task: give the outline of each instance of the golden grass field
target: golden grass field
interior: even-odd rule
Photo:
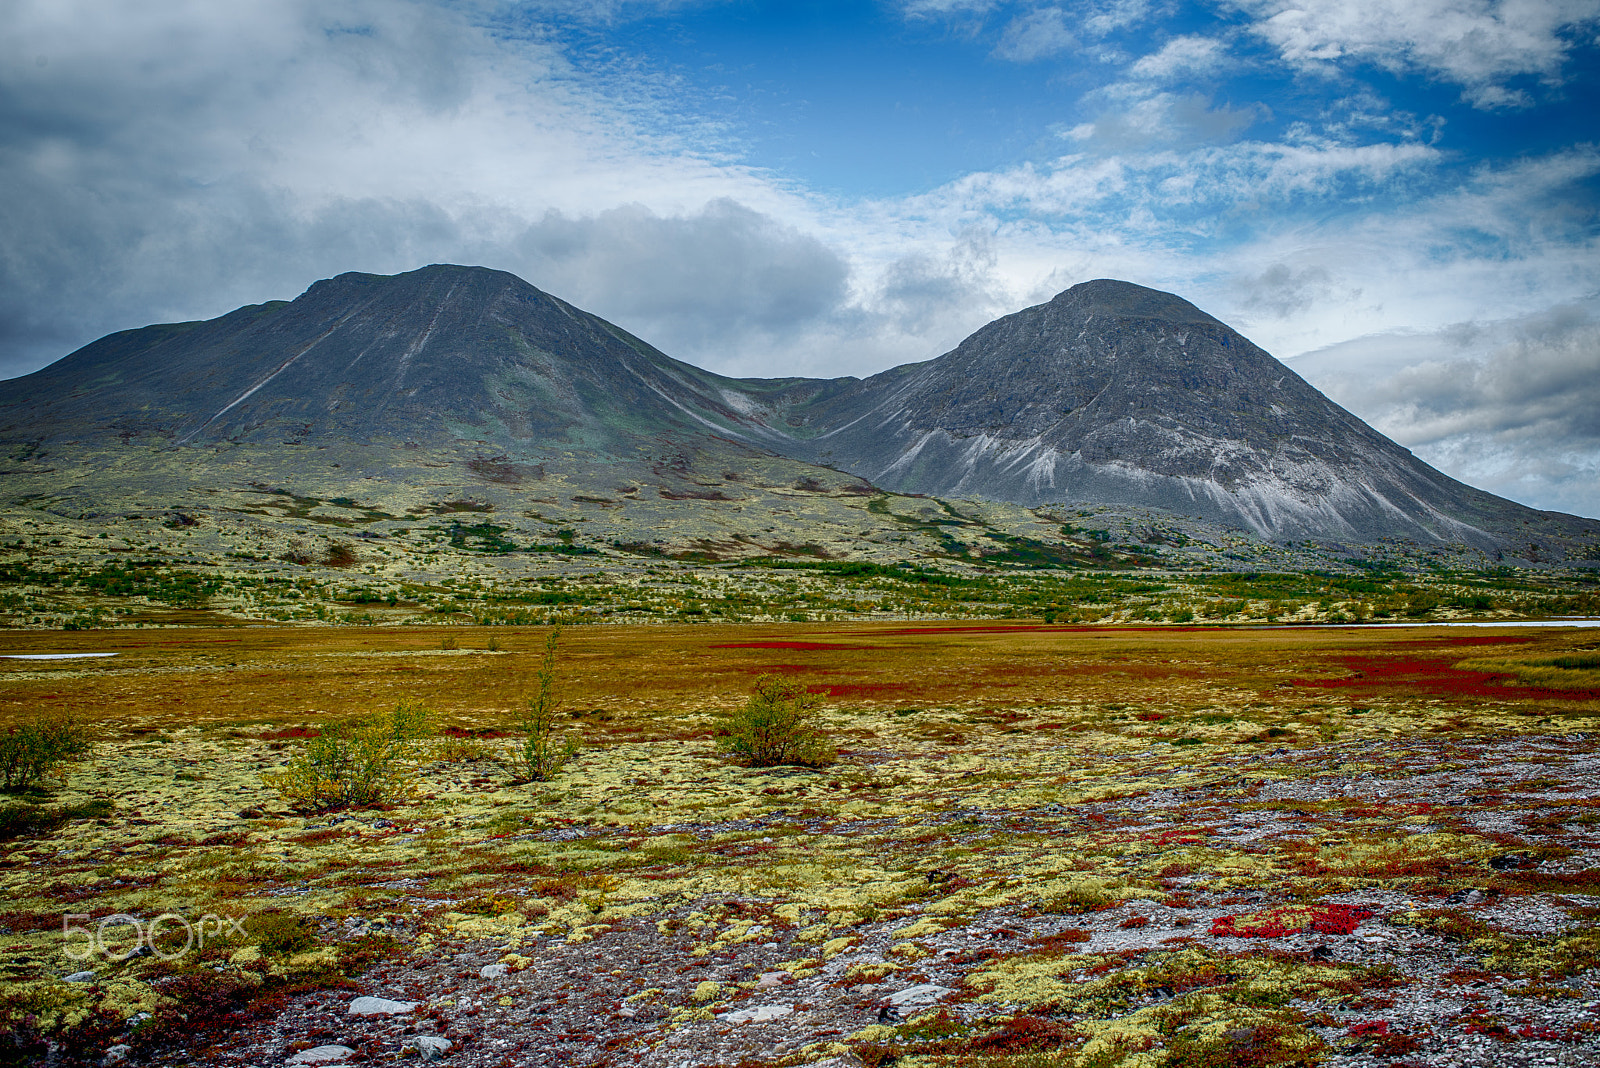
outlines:
[[[837,1056],[871,1063],[1131,1065],[1494,1063],[1506,1052],[1596,1064],[1596,965],[1600,963],[1600,733],[1600,634],[1572,628],[1137,628],[954,623],[566,627],[557,660],[564,721],[584,750],[553,782],[515,785],[495,756],[539,665],[544,628],[215,628],[5,633],[0,653],[116,652],[99,660],[0,660],[0,729],[41,712],[73,713],[99,726],[101,743],[42,804],[112,803],[109,814],[0,842],[4,1025],[19,1056],[97,1059],[116,1044],[138,1063],[271,1063],[335,1037],[371,1060],[398,1059],[404,1035],[430,1029],[455,1043],[448,1063],[799,1064]],[[404,701],[425,702],[437,736],[418,751],[413,799],[376,812],[294,813],[261,779],[321,725]],[[820,770],[740,768],[715,752],[716,715],[741,705],[761,673],[789,673],[827,695],[822,713],[841,760]],[[246,918],[252,922],[185,954],[70,961],[64,914]],[[412,995],[429,1015],[409,1032],[339,1016],[334,998],[375,990]],[[946,990],[936,1006],[879,1021],[880,1001],[923,981]],[[727,1024],[722,1017],[788,992],[782,1020]],[[507,963],[507,978],[479,979],[478,960]]]

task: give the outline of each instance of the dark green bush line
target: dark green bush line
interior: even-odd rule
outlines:
[[[108,799],[97,799],[83,803],[51,807],[28,802],[17,802],[0,805],[0,841],[44,835],[73,820],[109,818],[114,812],[114,804]]]

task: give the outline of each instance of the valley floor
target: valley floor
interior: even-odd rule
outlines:
[[[3,634],[0,653],[116,652],[93,660],[0,660],[0,727],[47,708],[91,717],[103,733],[96,755],[37,805],[57,826],[9,821],[0,864],[3,1015],[12,1057],[169,1064],[385,1062],[439,1053],[448,1065],[637,1064],[670,1068],[741,1064],[1060,1065],[1574,1065],[1600,1063],[1600,668],[1594,631],[1566,629],[1247,630],[902,624],[568,628],[558,658],[565,722],[585,748],[552,782],[516,785],[500,759],[543,649],[543,629],[469,628],[170,629]],[[406,699],[430,705],[436,735],[417,756],[413,799],[383,808],[297,813],[261,781],[321,726]],[[715,752],[717,714],[739,706],[759,673],[797,676],[828,695],[823,714],[841,759],[825,768],[744,769]]]

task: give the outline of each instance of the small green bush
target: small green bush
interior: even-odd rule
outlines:
[[[837,758],[835,746],[819,731],[814,714],[821,701],[821,695],[809,693],[802,682],[775,675],[763,675],[756,680],[753,695],[741,709],[723,716],[717,730],[719,751],[730,753],[752,767],[798,766],[819,767],[834,763]]]
[[[40,715],[26,721],[0,736],[0,786],[7,791],[34,788],[47,776],[64,773],[61,764],[83,758],[93,750],[94,734],[85,723],[70,715]]]
[[[561,629],[558,624],[547,636],[543,658],[536,676],[537,687],[533,696],[526,699],[526,707],[517,723],[523,737],[521,743],[511,754],[512,775],[520,782],[551,780],[577,753],[579,748],[575,739],[557,734],[557,720],[561,701],[557,691],[555,665]]]
[[[427,728],[428,710],[421,704],[402,699],[393,710],[326,727],[317,737],[308,740],[283,771],[263,773],[262,781],[277,791],[293,807],[303,810],[319,810],[350,806],[367,806],[400,799],[409,792],[413,768],[410,760],[415,746]]]
[[[246,920],[244,926],[249,935],[257,944],[262,954],[289,956],[316,948],[319,943],[316,928],[305,918],[291,913],[273,910],[255,914]]]

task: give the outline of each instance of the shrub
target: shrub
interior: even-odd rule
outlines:
[[[45,776],[65,773],[58,769],[62,763],[79,759],[90,753],[94,743],[93,734],[88,726],[71,715],[41,715],[12,728],[0,738],[0,786],[9,791],[35,787]]]
[[[288,912],[272,910],[255,914],[245,921],[245,929],[263,954],[289,956],[316,948],[319,943],[316,927],[305,918]]]
[[[723,716],[718,727],[718,750],[731,753],[752,767],[799,766],[815,767],[833,764],[836,759],[836,749],[819,730],[815,721],[815,711],[821,702],[821,695],[809,693],[802,682],[774,675],[763,675],[756,680],[753,695],[741,709]]]
[[[469,763],[487,759],[493,755],[489,744],[480,738],[469,736],[462,737],[445,737],[436,744],[432,753],[432,759],[439,763]]]
[[[547,636],[543,658],[536,676],[537,687],[533,696],[525,699],[526,708],[517,722],[524,739],[511,755],[513,774],[518,781],[548,781],[578,753],[578,745],[572,738],[558,735],[556,728],[560,701],[555,679],[555,662],[561,631],[559,624]]]
[[[416,742],[426,729],[428,711],[422,704],[401,700],[391,712],[375,714],[325,728],[317,737],[308,739],[283,771],[264,773],[261,778],[296,809],[320,810],[338,807],[371,805],[397,799],[408,793],[412,768],[409,759]]]

